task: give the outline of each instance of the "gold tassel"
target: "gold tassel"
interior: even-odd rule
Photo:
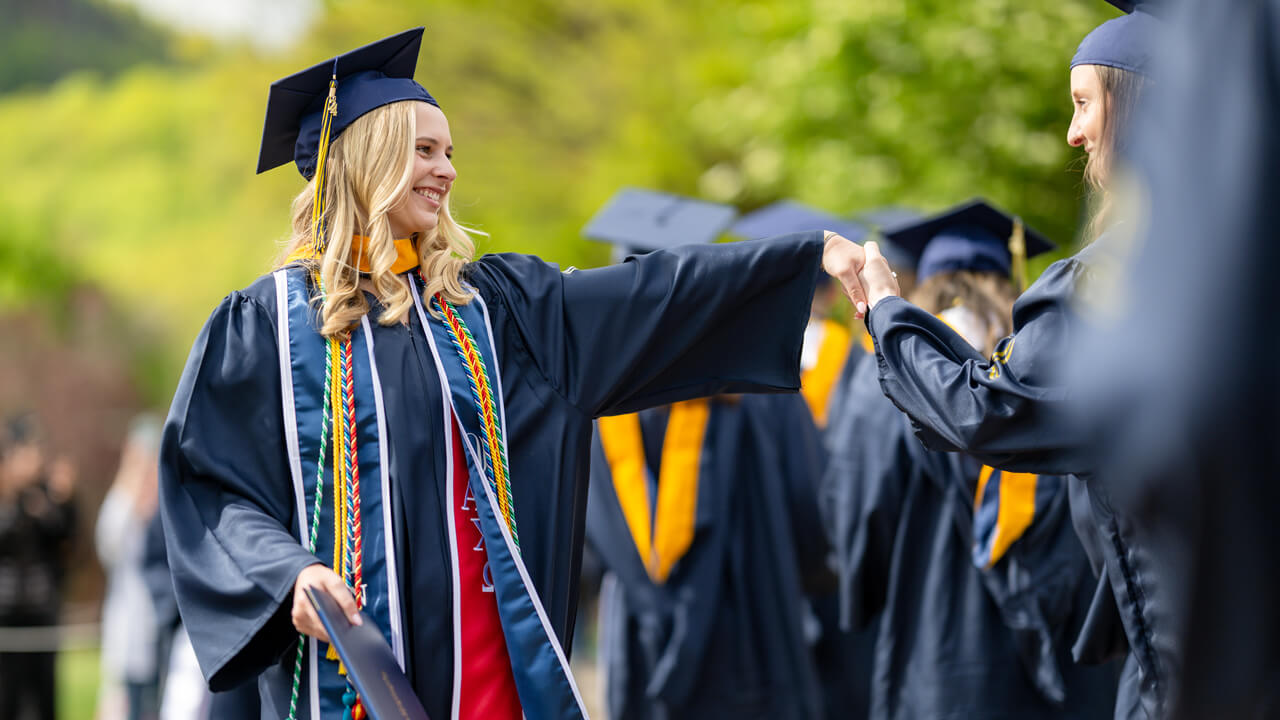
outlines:
[[[1013,230],[1008,243],[1012,258],[1012,265],[1011,270],[1012,278],[1016,285],[1017,290],[1020,294],[1027,286],[1026,250],[1024,226],[1020,218],[1014,217]]]
[[[318,147],[315,180],[315,196],[313,200],[313,235],[312,244],[317,254],[322,253],[322,225],[324,217],[325,175],[327,155],[333,119],[337,113],[336,88],[336,66],[332,76],[328,94],[322,113],[322,126]]]

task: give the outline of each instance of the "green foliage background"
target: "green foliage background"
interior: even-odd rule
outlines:
[[[64,21],[65,41],[4,50],[33,75],[30,82],[0,79],[0,306],[47,303],[78,282],[99,286],[159,343],[159,361],[145,361],[147,390],[159,404],[168,398],[192,338],[216,301],[266,270],[287,230],[287,205],[303,183],[290,168],[253,175],[267,86],[272,80],[348,48],[418,24],[428,27],[417,78],[439,98],[451,121],[459,173],[453,204],[460,219],[489,233],[481,250],[530,252],[567,265],[601,264],[608,250],[579,239],[578,230],[620,185],[646,186],[734,203],[744,210],[789,197],[844,215],[890,203],[932,210],[982,194],[1013,210],[1065,246],[1072,245],[1082,205],[1077,153],[1064,144],[1070,113],[1066,65],[1080,37],[1115,12],[1099,0],[837,0],[451,0],[379,2],[336,0],[290,50],[278,53],[164,33],[100,1],[58,3],[114,17],[103,33],[80,35],[81,25]],[[59,24],[18,8],[19,21],[4,31],[19,38]]]

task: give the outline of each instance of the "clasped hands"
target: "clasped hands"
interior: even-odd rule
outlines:
[[[857,318],[861,319],[883,298],[901,294],[895,275],[881,254],[876,243],[871,240],[861,246],[831,231],[825,231],[825,244],[822,263],[825,271],[840,282],[855,308]]]
[[[896,277],[875,242],[868,242],[862,246],[828,230],[823,237],[826,242],[822,252],[822,268],[845,287],[845,293],[853,305],[859,320],[863,319],[876,304],[887,297],[900,295]]]

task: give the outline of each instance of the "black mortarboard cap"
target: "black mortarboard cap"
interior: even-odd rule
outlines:
[[[628,188],[618,191],[596,214],[583,229],[583,237],[617,246],[628,252],[644,252],[690,244],[709,243],[717,239],[736,216],[736,210],[729,206],[656,191]]]
[[[418,100],[438,106],[434,98],[413,79],[424,29],[417,27],[361,47],[274,82],[270,87],[257,173],[272,169],[293,160],[304,178],[311,179],[314,175],[322,124],[322,109],[329,92],[330,80],[336,76],[337,115],[333,119],[329,140],[335,139],[355,120],[378,107],[402,100]]]
[[[861,242],[869,232],[868,228],[859,223],[792,201],[781,201],[751,212],[740,219],[730,229],[731,233],[747,239],[758,239],[799,232],[819,230],[831,230],[854,242]]]
[[[1070,64],[1072,68],[1081,65],[1102,65],[1146,75],[1149,71],[1161,25],[1160,21],[1148,11],[1148,3],[1119,0],[1107,0],[1126,14],[1120,17],[1109,20],[1098,26],[1082,40]]]
[[[922,282],[934,273],[962,270],[994,272],[1007,274],[1011,271],[1013,257],[1008,245],[1018,219],[981,199],[975,199],[933,216],[882,230],[885,237],[918,256],[917,279]],[[1023,225],[1026,257],[1030,258],[1054,248],[1054,244],[1034,229]]]

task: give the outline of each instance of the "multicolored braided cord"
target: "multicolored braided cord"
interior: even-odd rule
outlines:
[[[519,542],[515,521],[506,446],[499,418],[494,389],[489,380],[487,369],[474,337],[454,305],[437,293],[432,299],[433,308],[444,318],[446,329],[467,371],[471,394],[482,426],[484,449],[483,468],[488,482],[498,499],[500,511],[518,550]]]
[[[332,411],[328,386],[323,394],[319,450],[317,462],[317,477],[312,519],[306,548],[311,553],[315,552],[323,498],[325,462],[326,449],[328,444],[328,426]],[[296,711],[300,686],[306,636],[299,632],[298,649],[296,655],[289,709],[287,720],[296,720]],[[333,344],[329,343],[326,350],[326,383],[331,378],[334,365]],[[323,288],[318,273],[314,273],[314,280],[317,286]]]

